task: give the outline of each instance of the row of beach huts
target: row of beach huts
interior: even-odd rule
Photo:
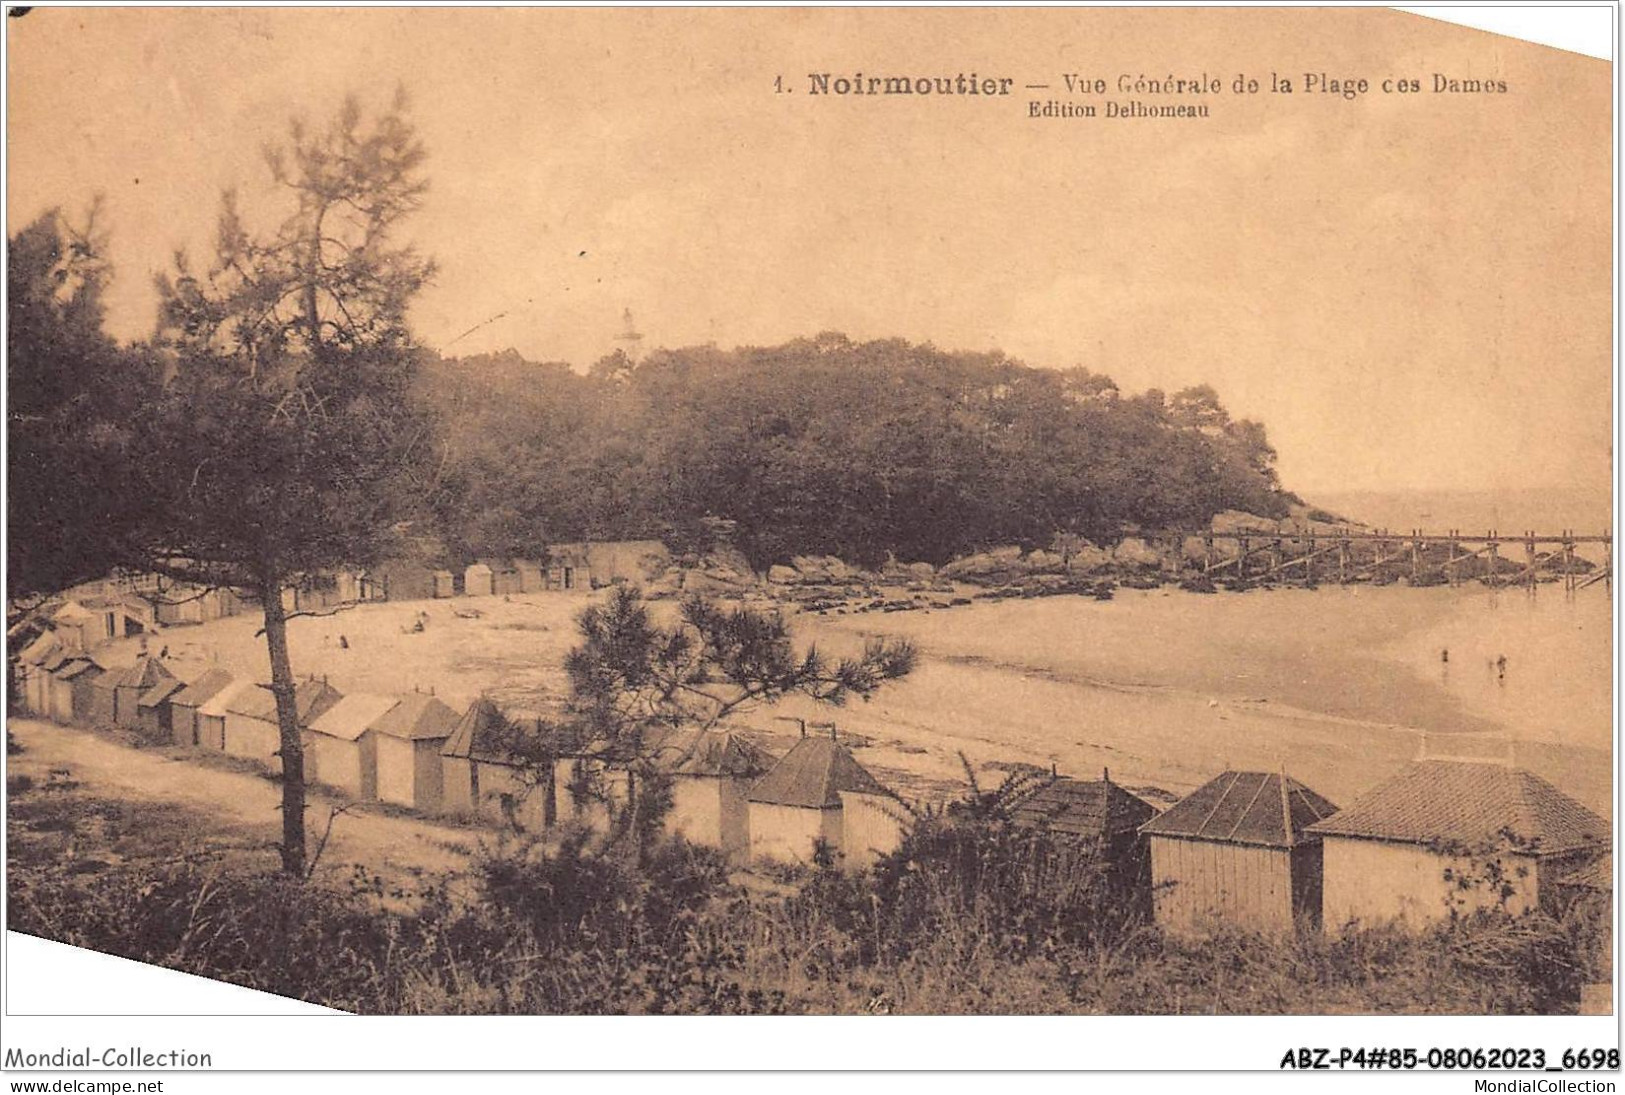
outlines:
[[[1226,771],[1164,809],[1110,779],[1043,778],[1013,806],[1012,821],[1087,844],[1096,854],[1122,860],[1125,877],[1142,878],[1156,921],[1172,931],[1195,931],[1220,921],[1268,933],[1400,920],[1418,925],[1484,906],[1522,914],[1580,892],[1612,893],[1611,828],[1599,815],[1531,772],[1498,761],[1433,759],[1411,764],[1343,809],[1284,772]],[[589,746],[559,751],[551,773],[516,761],[506,745],[509,719],[484,696],[459,712],[428,692],[397,695],[342,693],[325,679],[309,678],[295,692],[309,778],[353,797],[537,831],[572,820],[601,826],[637,792],[635,772]],[[720,850],[733,861],[811,861],[822,846],[850,867],[863,867],[897,847],[909,825],[910,811],[833,736],[805,736],[777,760],[734,732],[673,732],[640,750],[642,761],[670,777],[669,830]],[[112,670],[46,631],[14,659],[19,702],[24,710],[59,723],[133,728],[149,740],[250,759],[277,770],[279,735],[274,700],[265,685],[212,668],[184,682],[161,659],[143,655],[131,666]]]
[[[586,590],[618,582],[642,583],[671,565],[671,552],[658,540],[550,544],[543,559],[482,558],[455,569],[413,559],[394,559],[369,568],[339,568],[309,577],[283,591],[285,611],[314,611],[363,602],[421,600]],[[203,623],[240,614],[255,607],[243,593],[227,588],[186,587],[151,575],[129,575],[80,584],[64,593],[44,610],[52,628],[68,643],[85,652],[106,641],[154,632],[164,627]]]
[[[516,758],[507,746],[510,721],[490,698],[481,697],[460,712],[430,693],[344,693],[323,678],[299,681],[294,695],[304,746],[306,778],[354,798],[388,803],[426,813],[459,815],[536,832],[572,820],[600,827],[637,792],[635,770],[590,745],[558,749],[551,773]],[[669,831],[723,851],[733,862],[810,860],[819,841],[849,864],[860,867],[898,844],[906,814],[899,802],[832,737],[806,736],[777,760],[737,734],[727,730],[674,732],[644,744],[638,761],[669,777],[672,803],[665,820]],[[280,733],[274,698],[266,685],[210,667],[193,681],[181,680],[161,658],[143,654],[130,667],[108,668],[47,632],[21,651],[14,668],[18,703],[25,712],[66,725],[126,728],[151,742],[239,757],[280,771]]]

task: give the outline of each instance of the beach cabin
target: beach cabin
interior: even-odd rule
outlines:
[[[1611,842],[1611,826],[1591,810],[1532,773],[1498,762],[1435,759],[1413,763],[1310,830],[1324,844],[1324,922],[1329,929],[1394,921],[1420,926],[1479,908],[1501,908],[1516,915],[1538,908],[1549,886],[1605,853]]]
[[[1268,934],[1289,933],[1297,929],[1319,927],[1322,879],[1321,837],[1307,829],[1337,811],[1331,802],[1284,774],[1227,770],[1140,828],[1149,839],[1155,921],[1170,932],[1200,931],[1221,922]]]
[[[224,747],[227,754],[261,760],[279,769],[280,729],[274,696],[267,686],[259,686],[243,692],[226,708]],[[333,706],[343,695],[324,680],[310,678],[297,684],[295,695],[297,717],[308,747],[310,723]]]
[[[82,652],[87,652],[116,636],[111,614],[103,611],[93,611],[80,601],[69,599],[51,613],[51,626],[58,634],[65,647]]]
[[[522,584],[517,566],[512,560],[488,560],[487,565],[492,569],[493,594],[499,596],[509,596],[523,592]]]
[[[81,725],[93,725],[99,720],[95,702],[99,691],[94,686],[97,679],[106,675],[106,670],[87,655],[82,655],[67,663],[58,672],[58,678],[68,684],[70,695],[68,710],[72,713],[66,721]]]
[[[45,676],[44,663],[63,649],[61,642],[52,631],[44,631],[21,650],[16,659],[15,670],[18,691],[17,700],[26,712],[42,715],[49,710],[48,690],[41,679]]]
[[[731,731],[689,731],[671,735],[652,750],[653,765],[671,779],[671,806],[665,821],[667,831],[695,843],[717,848],[736,863],[749,857],[749,805],[747,798],[752,784],[772,766],[772,757]]]
[[[482,696],[467,707],[441,749],[443,780],[442,801],[444,808],[537,832],[554,820],[544,787],[535,788],[520,775],[520,765],[505,746],[511,724],[492,700]]]
[[[382,801],[425,810],[438,810],[442,805],[444,784],[442,750],[460,722],[459,714],[431,694],[410,693],[400,696],[399,700],[370,724],[371,735],[375,740],[377,797]]]
[[[142,694],[137,701],[137,726],[148,741],[170,743],[173,739],[173,715],[171,703],[173,696],[185,688],[185,682],[172,676],[159,682]]]
[[[195,746],[200,745],[200,710],[204,704],[232,683],[232,676],[222,669],[215,667],[207,670],[194,681],[174,694],[169,701],[171,716],[171,740],[174,745]]]
[[[219,751],[225,751],[226,723],[229,709],[244,697],[264,690],[250,679],[233,679],[199,706],[197,718],[197,745],[201,748]]]
[[[518,587],[516,592],[527,593],[544,591],[546,587],[546,570],[541,563],[531,560],[515,560],[513,565]]]
[[[750,858],[810,863],[820,842],[837,854],[845,848],[843,791],[883,800],[891,795],[834,737],[804,737],[750,788],[747,794]]]
[[[50,687],[50,717],[55,721],[64,725],[73,724],[81,709],[78,698],[88,687],[88,678],[101,672],[100,667],[86,656],[75,656],[66,660],[53,672]],[[79,684],[81,680],[85,682],[83,686]]]
[[[177,680],[174,675],[157,657],[143,654],[129,667],[117,673],[114,683],[114,722],[120,726],[137,728],[141,725],[140,704],[142,697],[159,684]]]
[[[483,562],[475,562],[467,567],[464,572],[464,592],[466,596],[491,596],[494,591],[492,567]]]
[[[438,569],[432,572],[432,581],[433,597],[439,599],[450,598],[456,596],[456,579],[450,570]]]
[[[375,738],[368,732],[382,715],[397,704],[398,696],[364,693],[352,693],[344,696],[310,722],[309,747],[307,754],[307,776],[361,799],[377,799],[377,768]]]
[[[657,540],[592,542],[583,545],[583,553],[589,573],[596,584],[626,583],[641,585],[658,577],[672,565],[672,554],[665,544]]]
[[[593,588],[585,546],[580,544],[561,544],[551,546],[549,550],[547,580],[547,589],[562,591]]]
[[[1098,781],[1056,776],[1018,799],[1011,808],[1011,822],[1019,827],[1048,834],[1099,859],[1105,867],[1145,896],[1144,912],[1150,913],[1151,884],[1146,839],[1139,830],[1157,814],[1157,808],[1111,780],[1107,770]]]
[[[394,601],[425,600],[435,597],[435,571],[431,568],[409,560],[391,560],[376,567],[369,573],[369,581],[384,599]]]

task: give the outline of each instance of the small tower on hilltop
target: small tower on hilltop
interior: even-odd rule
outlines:
[[[630,307],[623,311],[623,323],[621,333],[615,337],[616,348],[622,352],[628,360],[635,363],[640,359],[644,335],[637,330]]]

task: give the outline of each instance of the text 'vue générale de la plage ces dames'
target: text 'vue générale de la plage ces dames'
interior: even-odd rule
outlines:
[[[1022,104],[1023,115],[1032,118],[1204,118],[1223,98],[1290,95],[1354,103],[1369,96],[1502,95],[1509,93],[1509,83],[1501,77],[1437,72],[1372,75],[1349,75],[1315,71],[1224,76],[1209,72],[1183,75],[1124,72],[1107,76],[1070,72],[1054,77],[1023,77],[986,74],[970,69],[948,73],[809,72],[801,86],[805,95],[820,99],[890,101],[945,99],[966,102],[1014,101]],[[794,94],[797,85],[781,75],[773,79],[776,94]]]

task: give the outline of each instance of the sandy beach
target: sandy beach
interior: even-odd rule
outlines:
[[[1085,776],[1107,769],[1121,782],[1183,794],[1227,766],[1286,771],[1344,803],[1421,754],[1507,758],[1542,774],[1598,810],[1611,812],[1611,616],[1601,587],[1568,598],[1558,586],[1494,592],[1474,585],[1458,588],[1351,587],[1261,590],[1239,595],[1123,590],[1109,603],[1071,596],[984,603],[942,611],[794,617],[797,638],[838,654],[878,635],[908,637],[923,653],[916,674],[867,702],[836,710],[794,700],[748,712],[739,723],[778,752],[788,748],[797,729],[779,717],[836,722],[862,761],[908,796],[931,800],[954,795],[964,782],[961,751],[996,785],[1002,764],[1027,763]],[[486,690],[516,711],[542,709],[563,693],[562,657],[575,641],[573,618],[591,599],[589,593],[369,605],[333,616],[292,620],[290,635],[296,673],[325,675],[342,690],[395,691],[430,689],[457,706]],[[209,664],[264,677],[267,663],[256,617],[242,617],[157,635],[179,673],[193,677]],[[134,658],[137,643],[129,639],[109,651],[114,662]],[[410,630],[420,611],[429,614],[425,632]]]

